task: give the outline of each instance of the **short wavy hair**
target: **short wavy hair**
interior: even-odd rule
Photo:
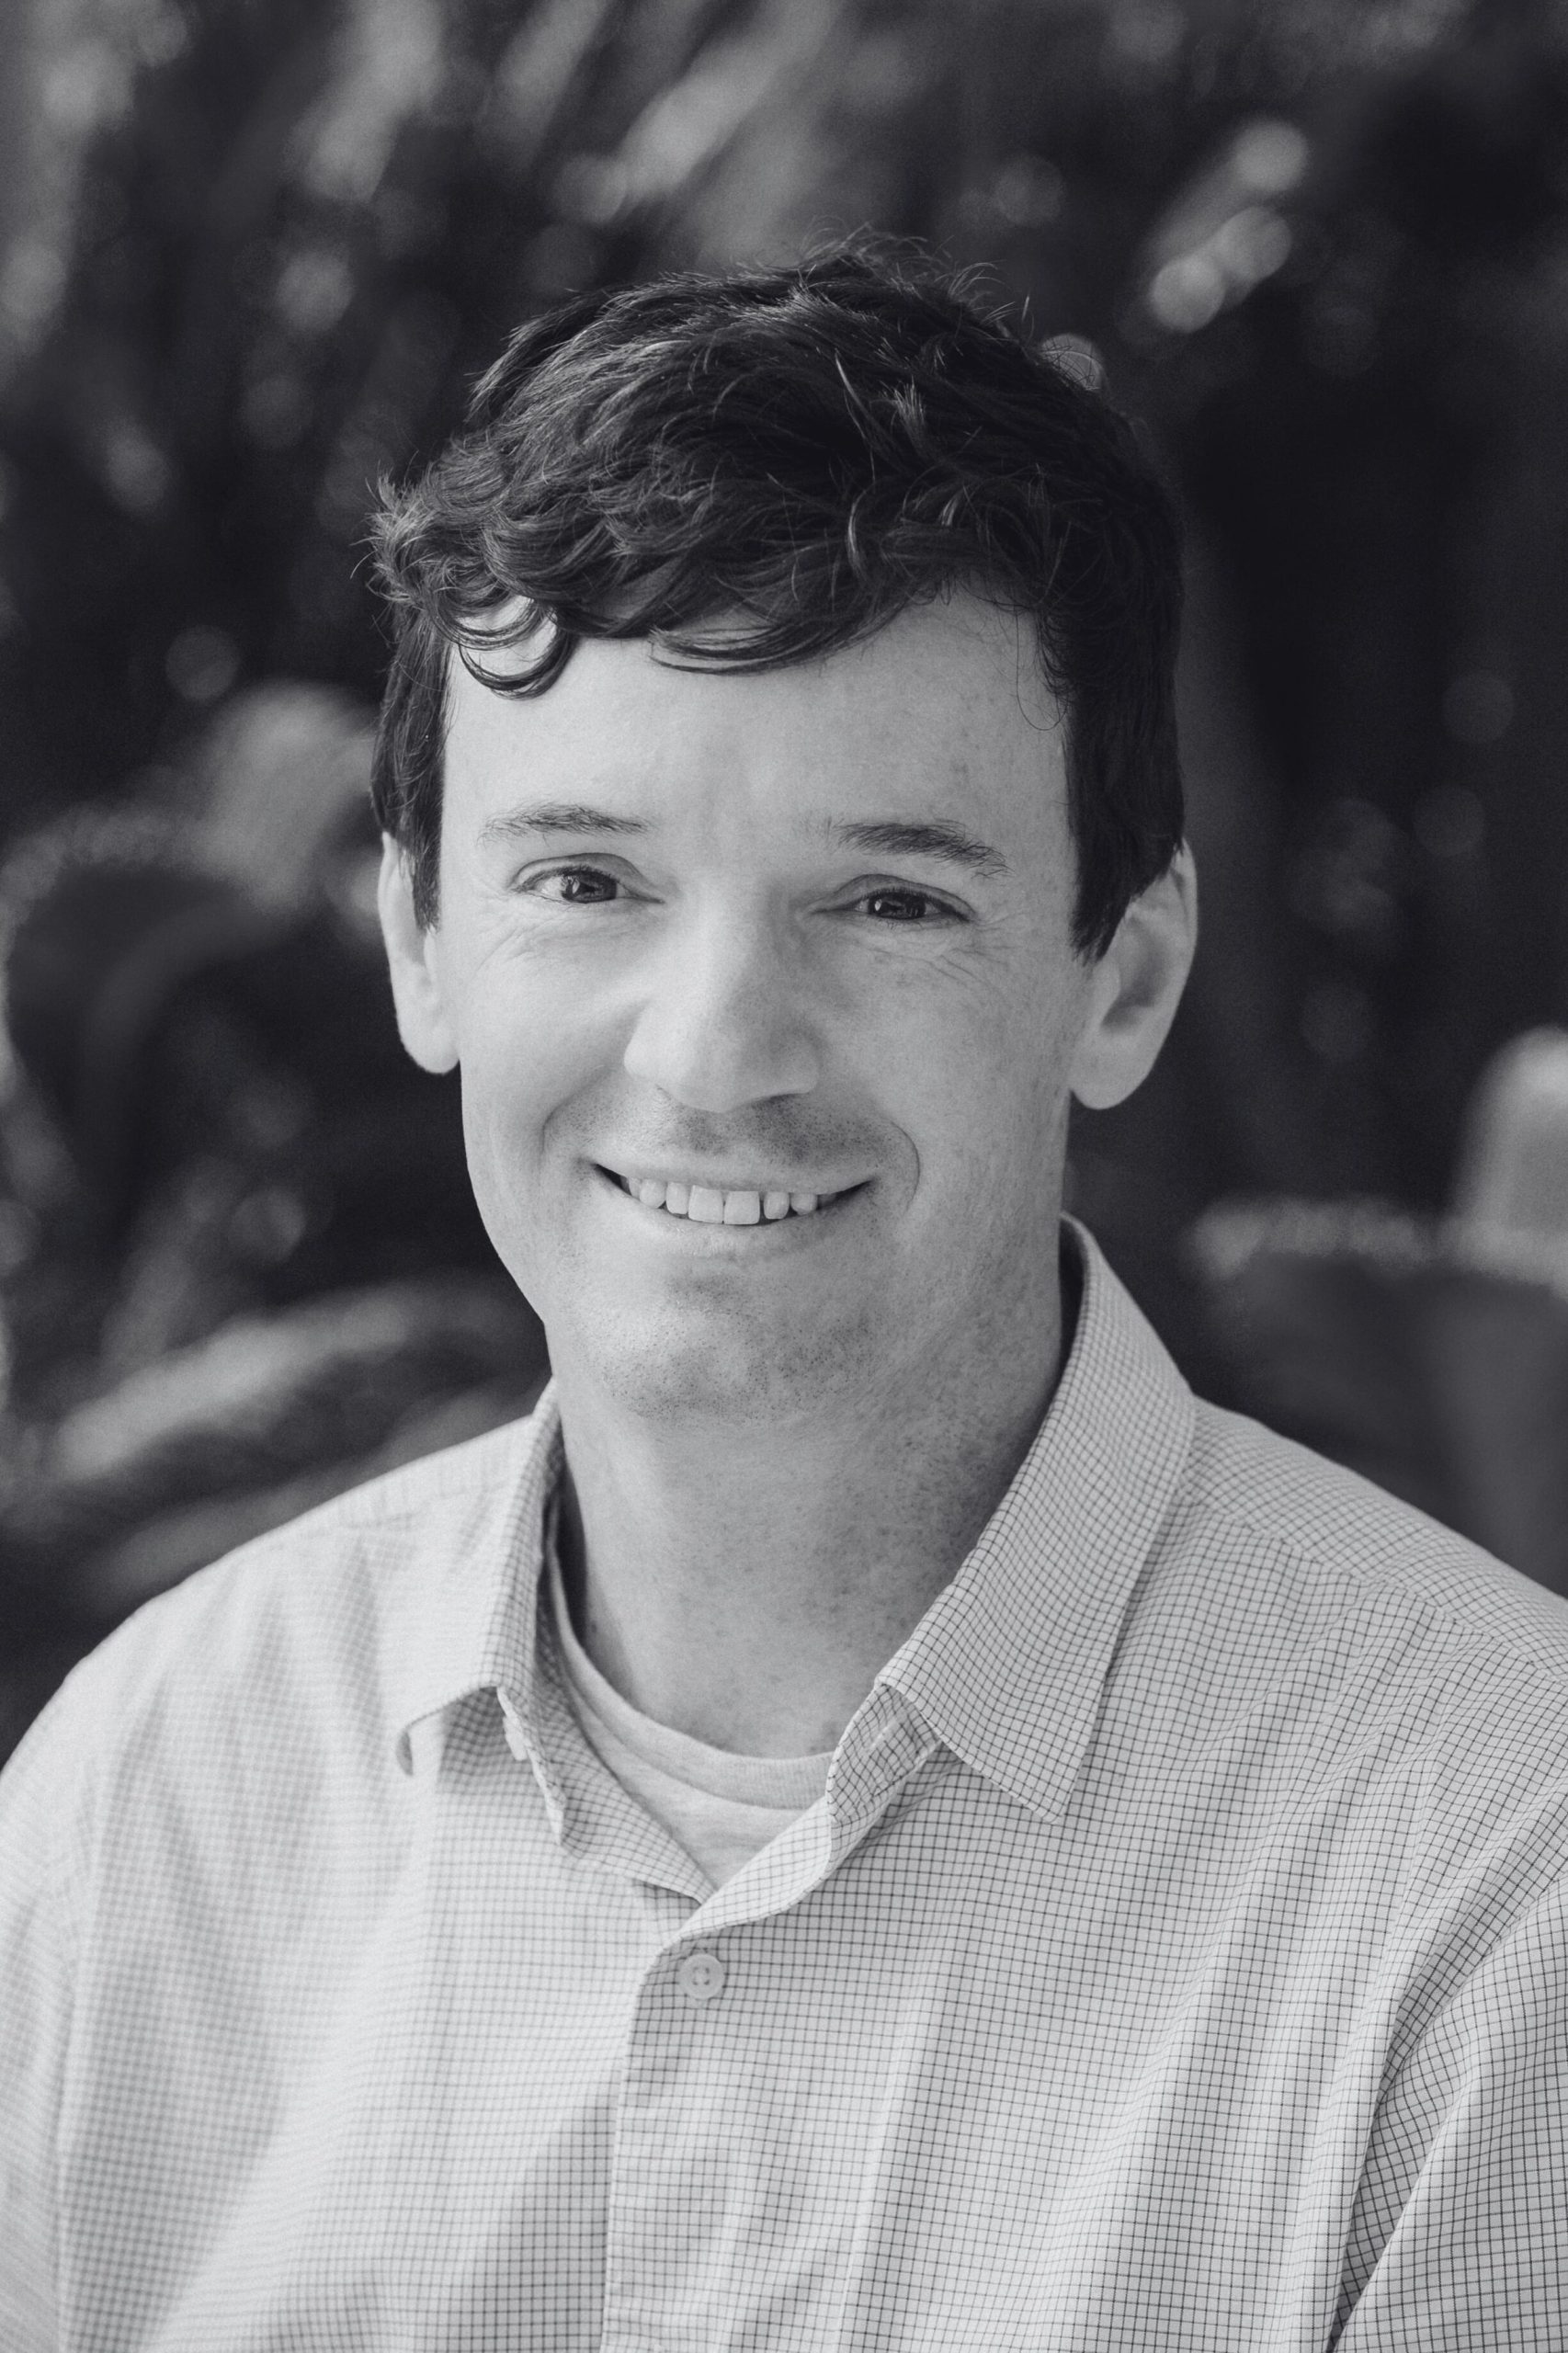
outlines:
[[[1180,611],[1180,529],[1175,507],[1123,416],[950,274],[857,246],[842,246],[785,268],[680,277],[575,298],[523,326],[474,391],[465,426],[421,476],[396,491],[384,483],[372,535],[379,583],[391,607],[394,645],[372,769],[374,810],[410,863],[417,919],[437,921],[446,689],[452,650],[487,686],[512,696],[546,692],[583,638],[648,639],[661,660],[754,671],[804,662],[865,638],[918,602],[962,587],[1031,618],[1044,676],[1065,717],[1070,823],[1077,863],[1074,941],[1081,956],[1102,954],[1131,899],[1166,870],[1183,837],[1173,676]],[[510,655],[503,674],[483,665],[504,645]]]

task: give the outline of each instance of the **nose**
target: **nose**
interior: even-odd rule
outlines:
[[[820,1078],[819,1049],[801,999],[801,975],[792,970],[787,949],[765,919],[731,911],[684,925],[665,940],[636,1016],[623,1057],[625,1070],[690,1108],[719,1114],[766,1099],[811,1092]]]

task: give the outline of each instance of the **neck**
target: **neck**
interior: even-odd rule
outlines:
[[[784,1422],[658,1423],[618,1409],[597,1385],[556,1367],[568,1469],[561,1530],[563,1574],[576,1631],[593,1662],[629,1701],[657,1722],[732,1752],[765,1756],[805,1755],[832,1747],[884,1666],[960,1567],[1027,1452],[1057,1381],[1062,1324],[1061,1295],[1052,1285],[1034,1331],[942,1372],[924,1368],[919,1394],[867,1399],[859,1410]]]

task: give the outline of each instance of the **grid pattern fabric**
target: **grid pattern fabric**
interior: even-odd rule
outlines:
[[[1568,2347],[1568,1610],[1350,1475],[1194,1399],[1090,1242],[1080,1233],[1085,1288],[1071,1357],[1034,1446],[973,1552],[881,1676],[835,1748],[825,1795],[719,1888],[608,1771],[578,1729],[540,1587],[543,1518],[562,1458],[554,1408],[337,1500],[154,1601],[74,1672],[0,1779],[0,2336],[5,2353],[1477,2353]]]
[[[743,1756],[719,1750],[643,1715],[608,1683],[582,1647],[572,1624],[554,1534],[547,1529],[547,1578],[551,1620],[569,1693],[588,1743],[617,1779],[677,1840],[716,1886],[722,1882],[824,1793],[832,1752],[782,1757]]]

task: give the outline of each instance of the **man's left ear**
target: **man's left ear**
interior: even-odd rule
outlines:
[[[1131,904],[1110,944],[1092,972],[1087,1013],[1071,1068],[1071,1092],[1088,1108],[1108,1108],[1128,1097],[1148,1074],[1166,1037],[1189,970],[1197,938],[1197,886],[1191,853],[1184,843],[1169,869]]]

